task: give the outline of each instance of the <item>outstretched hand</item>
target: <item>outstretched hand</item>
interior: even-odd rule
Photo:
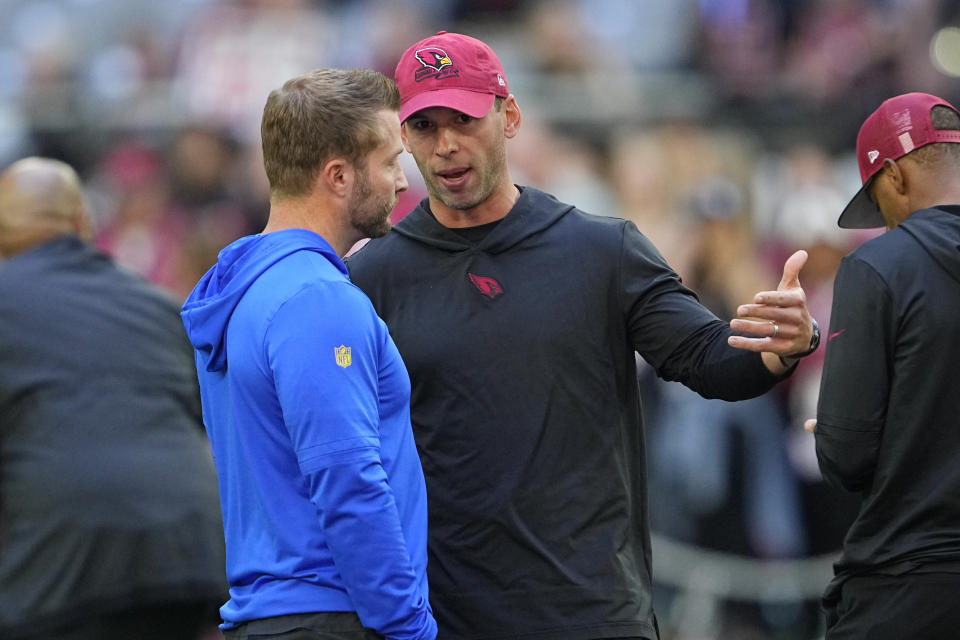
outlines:
[[[784,265],[783,275],[776,291],[764,291],[756,294],[753,303],[741,305],[737,310],[738,318],[731,320],[730,325],[733,330],[744,335],[729,336],[727,343],[734,347],[755,352],[766,352],[787,358],[792,355],[807,351],[812,337],[812,319],[807,308],[805,293],[799,282],[799,274],[809,257],[805,251],[799,250],[789,257]],[[770,361],[765,360],[770,368]]]

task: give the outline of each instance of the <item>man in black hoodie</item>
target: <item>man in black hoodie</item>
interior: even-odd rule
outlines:
[[[815,433],[820,469],[829,483],[862,496],[862,507],[847,536],[835,576],[824,597],[829,639],[953,638],[960,634],[960,464],[960,421],[960,223],[960,113],[946,101],[928,94],[910,93],[887,100],[864,123],[857,138],[857,154],[863,186],[841,214],[839,225],[845,228],[887,227],[888,232],[862,245],[843,260],[837,276],[817,417],[805,426]]]
[[[373,240],[348,261],[353,282],[366,292],[388,326],[412,377],[411,418],[427,481],[429,508],[428,575],[441,638],[556,640],[658,637],[653,609],[643,432],[634,352],[638,350],[663,378],[681,381],[707,396],[733,400],[763,394],[815,345],[813,326],[797,276],[806,256],[801,251],[788,261],[779,290],[758,294],[753,304],[743,305],[733,328],[750,335],[733,336],[730,326],[707,311],[637,228],[626,220],[589,215],[534,188],[514,186],[506,160],[506,140],[517,135],[522,116],[496,55],[482,41],[444,31],[409,48],[397,67],[403,139],[426,181],[429,196],[383,239]]]

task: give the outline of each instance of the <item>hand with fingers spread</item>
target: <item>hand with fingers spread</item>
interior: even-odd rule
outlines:
[[[785,263],[782,278],[776,291],[765,291],[757,293],[752,304],[741,305],[737,310],[738,317],[730,321],[731,328],[742,335],[731,336],[727,341],[731,346],[745,350],[762,352],[765,364],[773,373],[782,373],[802,357],[812,352],[819,342],[818,327],[807,309],[805,293],[799,282],[799,274],[807,260],[807,252],[800,250],[791,255]]]

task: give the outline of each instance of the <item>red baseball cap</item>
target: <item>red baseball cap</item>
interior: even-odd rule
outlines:
[[[432,107],[447,107],[477,118],[483,117],[491,108],[496,96],[507,97],[509,93],[503,67],[491,48],[480,40],[461,34],[440,31],[435,35],[419,41],[406,50],[396,68],[395,77],[401,97],[400,122],[404,121],[417,111]]]
[[[864,122],[857,137],[856,152],[863,186],[843,210],[838,221],[840,228],[856,229],[882,227],[886,225],[878,206],[869,197],[867,192],[870,180],[882,169],[884,158],[896,160],[923,146],[940,142],[960,143],[960,130],[936,130],[931,121],[931,111],[934,106],[941,105],[957,111],[955,107],[941,98],[925,93],[907,93],[886,100]]]

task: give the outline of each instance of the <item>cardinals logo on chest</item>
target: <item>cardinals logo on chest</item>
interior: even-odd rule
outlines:
[[[495,299],[505,292],[499,282],[493,278],[484,276],[480,276],[472,273],[468,273],[468,277],[472,283],[481,294],[490,299]]]

